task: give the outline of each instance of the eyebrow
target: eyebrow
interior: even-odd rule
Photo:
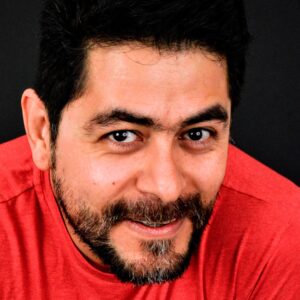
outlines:
[[[113,109],[112,111],[105,113],[98,113],[90,120],[85,124],[84,129],[90,132],[94,126],[107,127],[115,124],[119,122],[125,122],[158,129],[163,129],[164,127],[160,123],[149,117],[141,115],[136,113],[130,112],[124,109]],[[207,121],[216,120],[227,124],[228,118],[228,114],[225,108],[219,104],[216,104],[201,111],[181,122],[179,126],[181,128],[192,125],[198,123]]]
[[[181,127],[184,127],[192,125],[198,123],[215,120],[220,122],[227,123],[228,119],[228,114],[225,108],[219,104],[210,107],[188,118],[182,122]]]
[[[110,112],[106,113],[101,113],[97,114],[89,121],[85,127],[89,128],[95,125],[98,125],[102,127],[106,127],[112,125],[121,121],[134,124],[141,125],[147,127],[153,127],[155,126],[155,122],[151,118],[147,117],[121,109],[115,109]]]

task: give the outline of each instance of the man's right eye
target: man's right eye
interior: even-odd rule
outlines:
[[[122,130],[120,131],[116,131],[109,134],[107,136],[111,141],[119,143],[131,143],[136,141],[137,139],[137,134],[134,133],[134,132],[127,130]]]

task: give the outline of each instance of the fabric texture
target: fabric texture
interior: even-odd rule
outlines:
[[[295,300],[300,299],[300,207],[299,188],[289,181],[255,160],[234,146],[230,146],[226,175],[218,196],[211,219],[202,236],[199,248],[194,255],[188,268],[180,279],[160,285],[137,286],[122,283],[112,274],[101,271],[87,261],[74,245],[66,229],[52,192],[48,173],[39,171],[33,164],[27,138],[24,136],[0,146],[0,299],[85,299],[206,299],[210,300],[251,299],[274,299]]]

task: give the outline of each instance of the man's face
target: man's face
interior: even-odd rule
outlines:
[[[55,148],[53,154],[52,184],[70,234],[78,248],[90,259],[100,265],[108,264],[122,281],[131,281],[138,284],[158,282],[176,278],[183,272],[206,224],[224,176],[226,164],[230,122],[230,102],[228,94],[226,63],[212,55],[198,49],[178,52],[159,52],[151,48],[133,45],[97,48],[89,50],[86,66],[86,76],[84,93],[64,109]]]

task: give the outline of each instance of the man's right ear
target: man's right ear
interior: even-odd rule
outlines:
[[[48,170],[50,166],[51,157],[50,136],[50,124],[46,108],[44,104],[33,89],[26,89],[23,94],[21,102],[22,108],[23,120],[26,132],[28,138],[32,153],[33,160],[37,167],[42,170]]]

